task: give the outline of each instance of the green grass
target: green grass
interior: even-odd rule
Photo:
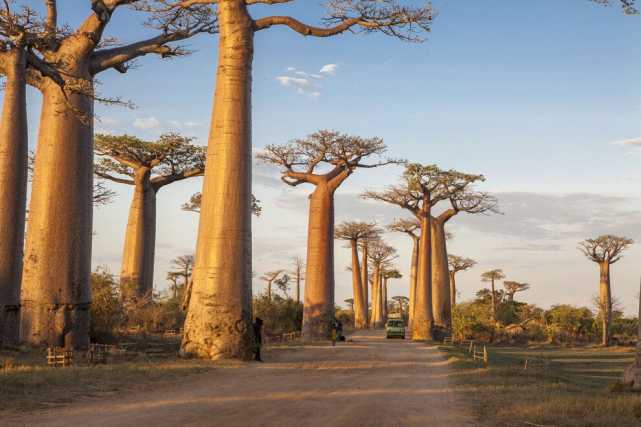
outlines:
[[[455,369],[454,380],[458,389],[473,405],[479,422],[485,426],[519,426],[600,427],[612,426],[621,427],[641,426],[641,394],[630,392],[611,392],[612,385],[621,380],[624,368],[634,361],[633,349],[618,349],[582,348],[572,349],[553,347],[527,348],[505,347],[488,347],[490,365],[488,369],[478,368],[470,360],[465,350],[442,345],[443,350],[449,353]],[[523,370],[524,358],[542,357],[548,361],[547,366]]]

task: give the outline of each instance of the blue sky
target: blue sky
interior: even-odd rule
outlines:
[[[459,285],[464,300],[481,287],[479,277],[483,269],[503,268],[509,279],[532,282],[533,288],[523,298],[545,306],[558,302],[589,305],[598,285],[598,270],[576,250],[577,241],[611,231],[641,240],[641,16],[625,17],[618,7],[605,8],[584,0],[498,1],[454,0],[433,2],[438,15],[425,44],[405,43],[380,35],[344,35],[328,39],[304,38],[282,27],[257,33],[254,65],[253,142],[256,149],[327,128],[365,136],[383,136],[392,155],[488,176],[482,188],[496,193],[505,214],[499,217],[463,217],[453,220],[450,252],[477,258],[480,266],[460,276]],[[166,61],[147,57],[125,76],[111,71],[99,76],[101,93],[133,100],[136,110],[98,106],[98,130],[113,133],[130,133],[153,139],[164,131],[179,131],[196,137],[205,145],[209,125],[216,61],[216,36],[201,36],[184,43],[195,52],[189,57]],[[305,254],[306,198],[310,188],[291,189],[276,181],[277,169],[257,164],[254,191],[263,202],[264,216],[254,221],[254,269],[258,275],[271,269],[288,267],[290,256]],[[194,251],[197,215],[181,212],[178,206],[202,185],[198,179],[164,188],[159,196],[159,210],[156,285],[162,289],[170,258]],[[338,191],[336,219],[378,219],[382,224],[405,214],[399,210],[357,199],[360,192],[393,183],[400,169],[360,170]],[[118,273],[130,193],[129,188],[115,187],[120,197],[111,205],[97,210],[95,218],[94,265],[106,264]],[[635,312],[641,266],[641,247],[636,244],[613,270],[613,292],[627,312]],[[124,10],[117,13],[107,33],[126,43],[152,33],[140,25],[140,14]],[[316,24],[324,12],[317,1],[299,0],[288,6],[255,7],[255,16],[287,13]],[[337,303],[350,296],[349,275],[343,271],[349,255],[340,242],[336,243]],[[63,1],[60,19],[75,25],[87,12],[86,1]],[[399,267],[407,273],[410,242],[402,236],[387,236],[400,253]],[[35,141],[40,97],[32,91],[29,97],[31,138]],[[391,295],[408,293],[405,279],[393,281]],[[322,78],[312,77],[330,64]]]

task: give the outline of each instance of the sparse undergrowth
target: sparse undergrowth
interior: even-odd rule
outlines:
[[[633,361],[633,352],[629,349],[600,349],[596,348],[578,349],[544,348],[530,349],[509,347],[489,349],[490,367],[486,369],[477,369],[464,350],[450,347],[442,347],[450,356],[455,371],[454,380],[459,390],[473,405],[479,421],[486,426],[605,427],[605,426],[630,427],[641,425],[641,393],[627,392],[613,392],[620,387],[614,386],[622,377],[623,369]],[[547,365],[526,370],[522,367],[524,358],[547,359]]]

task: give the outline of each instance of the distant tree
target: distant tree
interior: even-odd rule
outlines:
[[[497,303],[496,299],[496,295],[495,282],[504,279],[505,275],[501,269],[494,269],[482,273],[481,278],[483,282],[487,282],[491,283],[491,293],[492,317],[495,322],[497,321],[496,310]]]
[[[456,304],[456,297],[457,293],[456,282],[456,274],[461,271],[465,271],[468,270],[476,265],[476,261],[472,259],[458,256],[454,255],[448,255],[448,261],[450,284],[451,305],[453,308]]]
[[[358,250],[358,246],[361,241],[372,237],[376,231],[376,223],[350,221],[346,221],[336,226],[334,234],[336,239],[348,241],[352,256],[352,263],[351,267],[354,301],[354,325],[356,329],[362,329],[367,327],[367,304],[364,294]]]
[[[420,223],[419,257],[412,330],[412,339],[417,340],[433,339],[432,332],[435,320],[432,301],[433,297],[432,292],[432,210],[436,204],[449,199],[473,182],[478,181],[483,176],[467,174],[452,170],[448,171],[440,169],[437,165],[424,165],[414,163],[406,165],[400,184],[388,187],[381,192],[367,191],[361,196],[368,199],[373,199],[396,205],[411,212]]]
[[[172,288],[174,298],[178,298],[179,282],[182,282],[182,288],[185,292],[189,288],[189,284],[193,268],[194,260],[193,255],[185,255],[174,258],[171,262],[174,269],[169,271],[167,274],[167,278],[173,283]]]
[[[610,346],[612,314],[612,300],[611,287],[610,266],[620,260],[622,256],[622,252],[629,246],[633,244],[633,240],[623,237],[608,235],[603,235],[593,239],[587,239],[579,243],[579,250],[590,260],[598,264],[600,269],[600,284],[599,289],[601,313],[603,329],[602,336],[602,345],[606,346]]]
[[[280,290],[287,299],[289,299],[288,292],[289,288],[290,278],[285,272],[281,277],[275,280],[274,283],[276,286],[276,288]]]
[[[345,299],[344,302],[347,303],[350,308],[351,311],[354,312],[354,299],[352,298],[347,298],[349,299]]]
[[[407,313],[408,319],[408,327],[411,331],[412,326],[417,278],[417,272],[419,256],[418,252],[420,237],[420,223],[417,218],[407,218],[405,219],[397,219],[387,226],[387,230],[395,232],[401,232],[407,234],[412,241],[412,249],[409,286],[409,300]]]
[[[382,240],[371,242],[368,254],[372,263],[373,271],[371,284],[372,288],[372,310],[371,323],[374,328],[379,328],[383,327],[385,319],[384,318],[385,311],[384,306],[386,303],[383,286],[383,280],[386,270],[398,257],[394,248],[386,244]]]
[[[388,316],[389,311],[388,288],[388,283],[389,279],[399,279],[403,277],[399,270],[395,268],[391,265],[384,269],[382,274],[383,280],[382,289],[383,311],[383,317],[386,321]]]
[[[527,283],[522,283],[514,281],[503,281],[503,285],[505,289],[508,300],[510,303],[514,302],[514,295],[519,292],[523,292],[530,289],[531,285]]]
[[[94,173],[101,178],[114,182],[134,186],[134,192],[126,232],[120,282],[132,284],[137,287],[137,292],[140,297],[153,291],[153,277],[156,227],[156,195],[161,188],[178,181],[203,175],[206,149],[193,144],[193,139],[170,133],[162,135],[158,141],[150,142],[131,136],[96,135],[94,150],[99,159]]]
[[[293,267],[290,271],[292,278],[296,284],[295,299],[297,303],[300,303],[300,297],[301,281],[305,280],[304,273],[305,263],[301,257],[297,256],[293,258]]]
[[[365,138],[343,134],[335,131],[321,130],[302,139],[298,139],[283,145],[269,145],[256,157],[265,162],[282,167],[282,181],[291,187],[309,183],[315,187],[310,197],[309,213],[307,266],[303,326],[303,335],[308,339],[326,338],[329,334],[330,328],[334,315],[334,260],[333,251],[334,229],[334,194],[343,182],[359,168],[373,168],[399,162],[397,160],[382,158],[388,149],[381,138]],[[366,158],[376,158],[372,163],[366,163]]]
[[[272,285],[279,277],[284,272],[283,268],[278,270],[270,271],[265,273],[264,275],[260,277],[260,280],[266,282],[267,286],[267,295],[268,301],[272,301]]]
[[[409,309],[409,305],[410,301],[408,297],[402,296],[394,296],[391,300],[395,301],[399,309],[399,312],[401,316],[401,318],[405,318]]]

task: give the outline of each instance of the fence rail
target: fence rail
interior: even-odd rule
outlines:
[[[278,335],[266,336],[264,340],[266,344],[285,342],[291,342],[296,340],[301,337],[301,331],[295,331]]]
[[[74,355],[73,351],[64,349],[59,347],[49,347],[47,350],[47,362],[48,366],[59,367],[63,367],[72,366],[74,359]]]
[[[448,336],[443,339],[443,345],[450,345],[461,348],[466,350],[470,357],[477,363],[482,363],[486,368],[489,364],[489,356],[485,345],[481,346],[475,344],[474,340],[462,340],[456,341],[452,336]]]

